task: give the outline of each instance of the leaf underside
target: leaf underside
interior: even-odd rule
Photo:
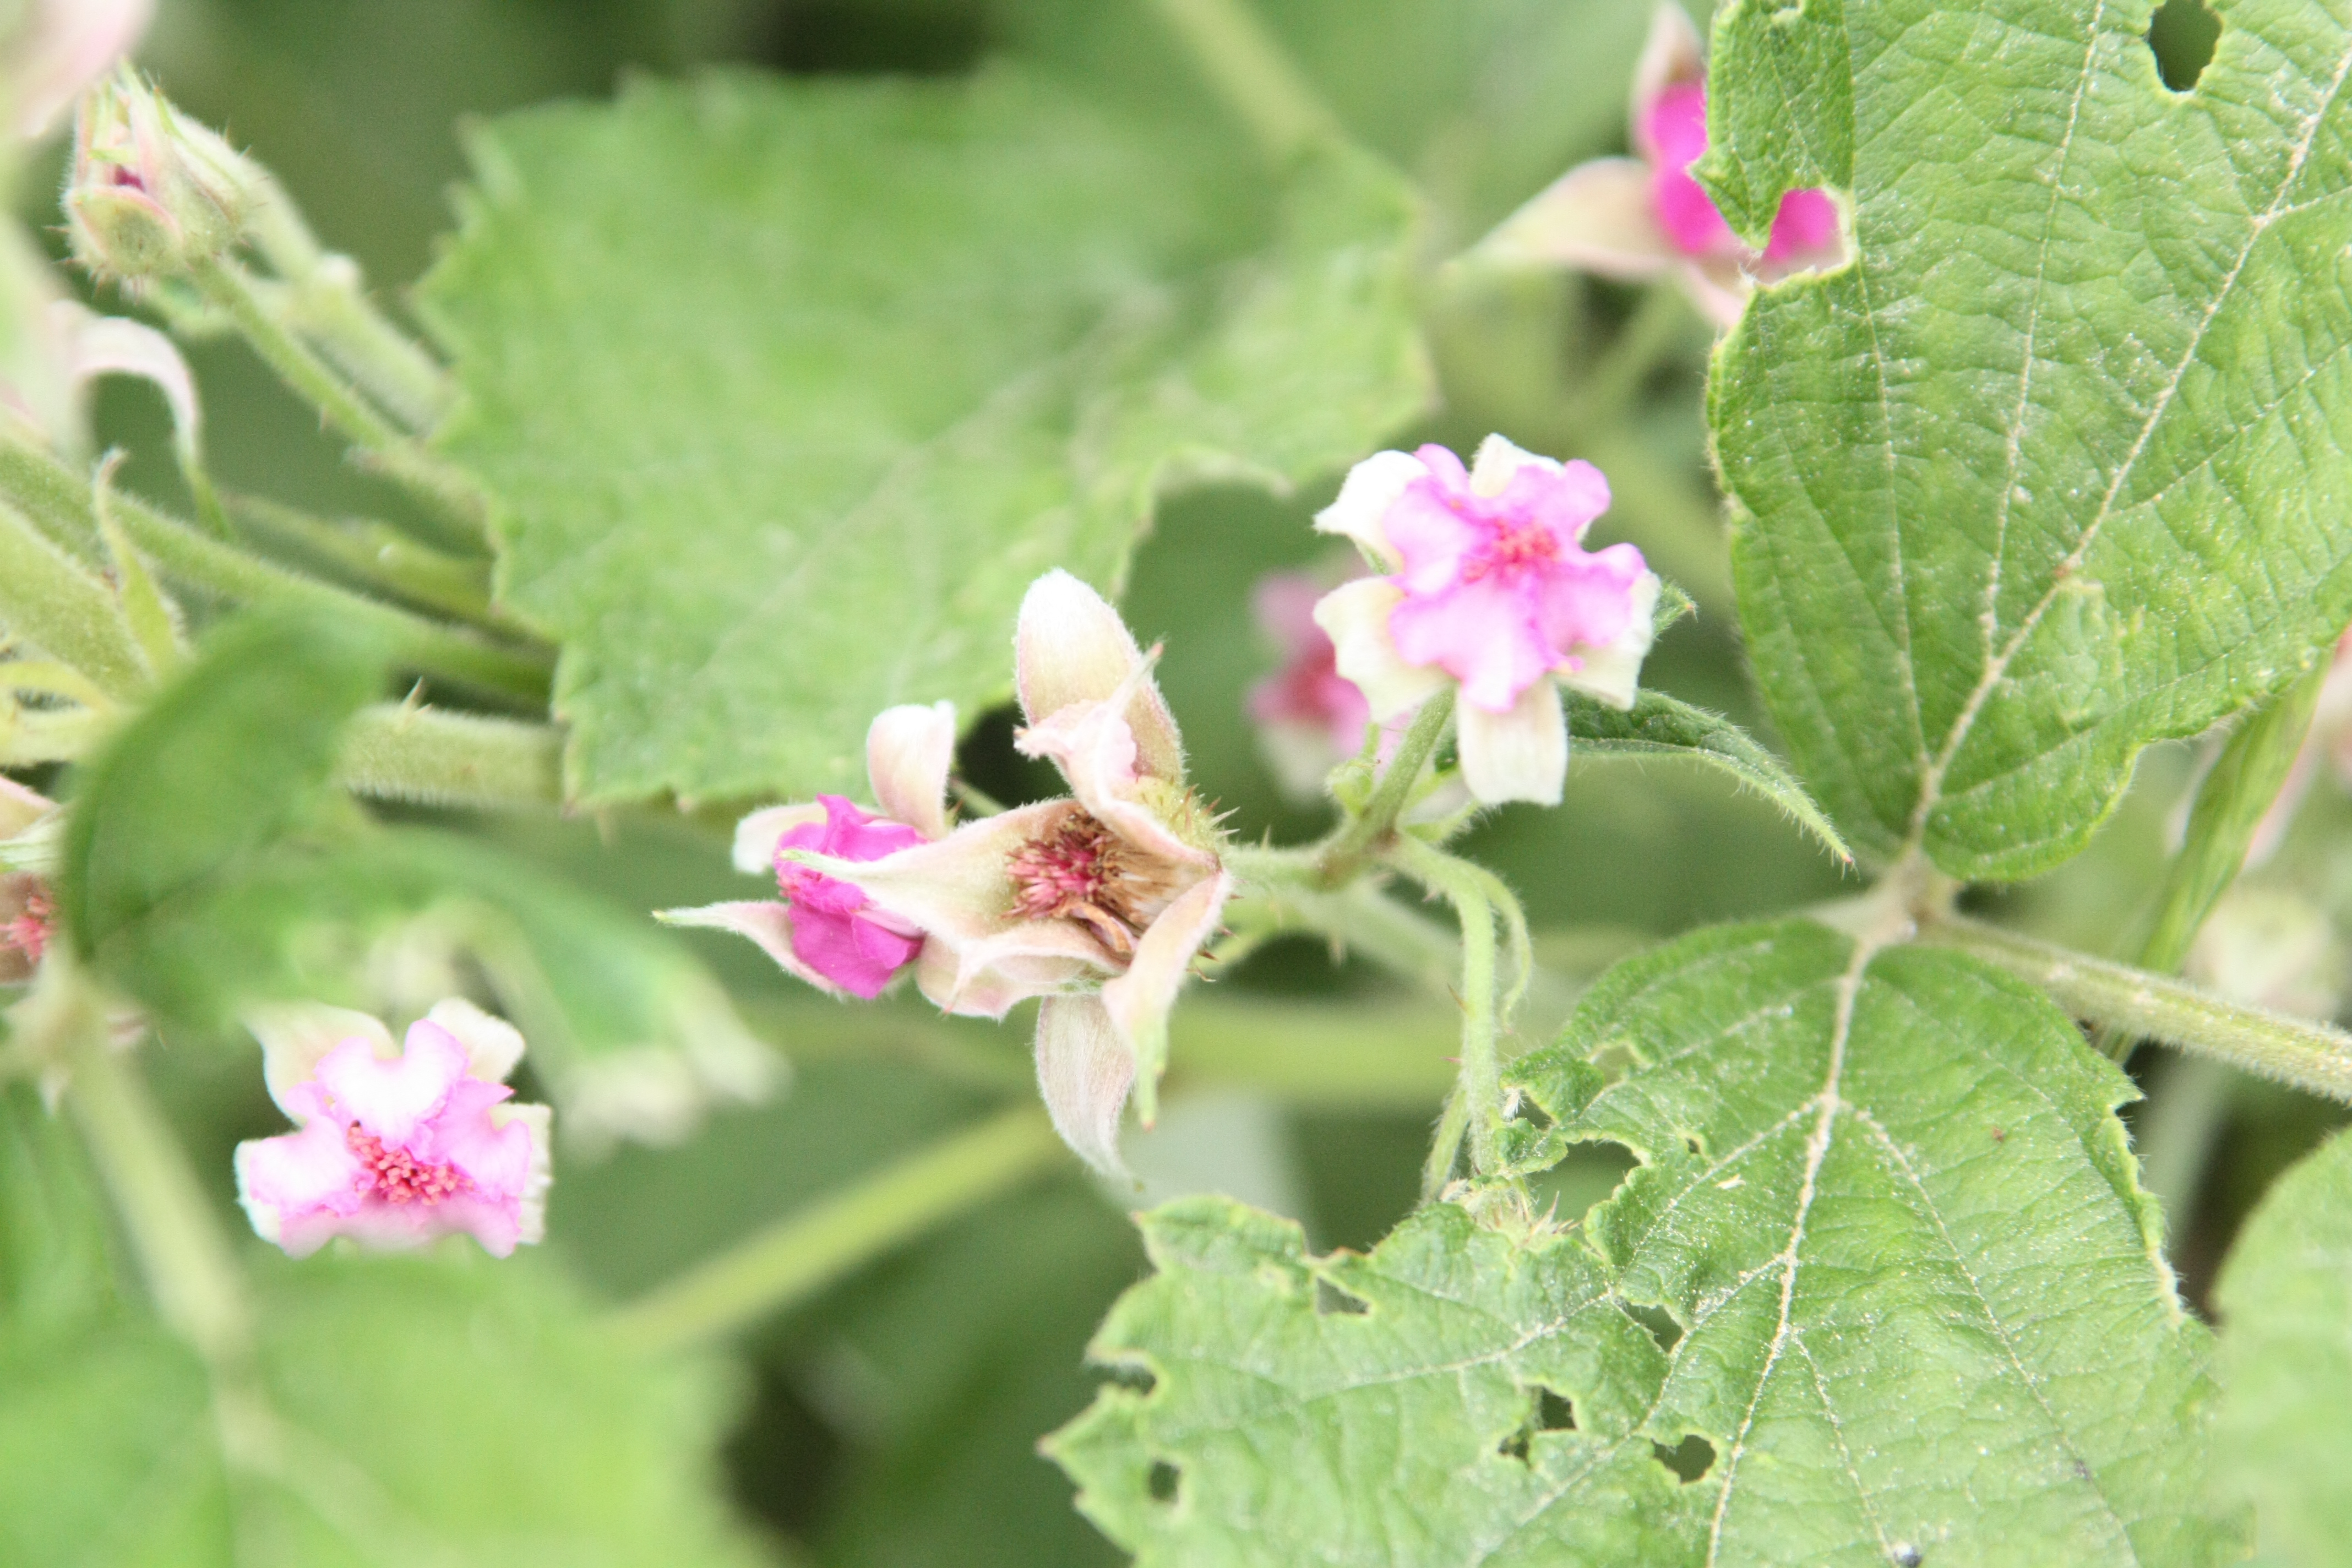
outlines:
[[[1285,483],[1343,466],[1424,405],[1428,378],[1407,305],[1403,246],[1413,211],[1404,183],[1370,158],[1335,152],[1308,157],[1279,190],[1213,133],[1111,115],[1047,81],[998,68],[963,83],[780,81],[719,77],[689,88],[638,83],[612,106],[541,108],[497,121],[477,137],[465,231],[424,291],[468,397],[443,443],[498,493],[502,600],[563,642],[556,708],[572,724],[567,779],[577,798],[737,797],[856,787],[866,722],[889,703],[951,698],[970,712],[1009,690],[1013,615],[1028,581],[1057,564],[1113,587],[1161,491],[1208,476]]]
[[[1784,189],[1825,184],[1849,195],[1857,265],[1761,291],[1717,357],[1709,405],[1723,479],[1736,503],[1735,569],[1751,656],[1772,713],[1802,772],[1851,837],[1882,856],[1915,839],[1943,869],[1964,878],[2021,878],[2072,855],[2111,806],[2149,740],[2191,733],[2289,680],[2352,619],[2352,198],[2351,16],[2325,0],[2221,0],[2219,49],[2190,93],[2167,89],[2147,40],[2149,5],[2011,0],[1992,6],[1739,0],[1717,21],[1709,99],[1714,149],[1699,168],[1736,227],[1760,236]]]
[[[1454,1204],[1423,1210],[1368,1256],[1309,1257],[1296,1227],[1219,1200],[1189,1200],[1144,1220],[1159,1274],[1125,1297],[1096,1342],[1097,1358],[1150,1380],[1112,1385],[1051,1447],[1080,1485],[1080,1506],[1144,1564],[1342,1563],[2210,1563],[2241,1548],[2234,1523],[2202,1512],[2207,1335],[2180,1311],[2115,1109],[2131,1089],[2044,1000],[1951,953],[1900,947],[1858,961],[1851,938],[1795,923],[1705,931],[1619,967],[1590,994],[1559,1045],[1523,1061],[1515,1077],[1552,1124],[1513,1127],[1525,1168],[1539,1171],[1581,1142],[1622,1143],[1642,1162],[1615,1195],[1572,1228],[1477,1220]]]
[[[1643,690],[1629,710],[1621,711],[1578,693],[1566,696],[1570,731],[1577,756],[1679,758],[1719,771],[1768,801],[1841,860],[1853,858],[1836,827],[1780,760],[1726,717],[1652,690]]]

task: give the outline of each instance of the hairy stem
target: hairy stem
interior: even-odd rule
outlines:
[[[426,707],[386,703],[362,709],[347,726],[336,768],[336,782],[357,794],[435,805],[489,808],[561,805],[562,798],[561,731],[548,726],[446,711]]]
[[[1284,163],[1312,144],[1340,142],[1344,134],[1336,117],[1307,81],[1278,42],[1244,0],[1157,0],[1158,9],[1187,47],[1207,79],[1248,127],[1267,156]]]
[[[257,496],[230,497],[229,510],[237,522],[267,542],[286,546],[418,607],[495,629],[503,629],[489,595],[489,563],[486,560],[452,555],[418,542],[390,524],[369,521],[331,521]]]
[[[1033,1104],[1007,1110],[881,1170],[766,1229],[615,1312],[613,1322],[624,1337],[655,1352],[678,1350],[724,1338],[804,1300],[863,1264],[1064,1163],[1064,1149],[1043,1109]]]
[[[1496,1142],[1504,1122],[1500,1069],[1496,931],[1496,912],[1479,869],[1407,836],[1397,839],[1389,853],[1394,864],[1453,903],[1460,920],[1462,942],[1461,1001],[1461,1053],[1457,1092],[1466,1116],[1472,1167],[1480,1175],[1491,1173],[1497,1164]]]
[[[1325,888],[1339,888],[1353,880],[1394,837],[1398,820],[1410,803],[1422,771],[1441,742],[1453,715],[1453,691],[1451,686],[1429,700],[1419,711],[1362,812],[1343,826],[1319,854],[1318,868]]]
[[[2096,1026],[2110,1026],[2336,1100],[2352,1102],[2352,1037],[2338,1029],[2225,1001],[2184,982],[2080,953],[1958,917],[1949,916],[1922,925],[1919,938],[1987,960],[2044,988],[2064,1008]]]

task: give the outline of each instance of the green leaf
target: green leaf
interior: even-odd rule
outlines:
[[[76,781],[57,884],[64,920],[78,950],[136,995],[156,994],[156,985],[134,957],[142,942],[185,913],[316,805],[331,770],[342,721],[379,686],[389,653],[380,643],[338,621],[314,615],[275,614],[240,617],[215,634],[202,658],[129,724]]]
[[[1954,954],[1921,948],[1864,951],[1829,928],[1793,922],[1705,931],[1617,967],[1587,995],[1559,1044],[1522,1061],[1513,1077],[1549,1126],[1515,1125],[1512,1143],[1529,1172],[1588,1143],[1621,1143],[1641,1162],[1616,1194],[1568,1231],[1528,1215],[1507,1188],[1423,1211],[1367,1258],[1306,1258],[1295,1229],[1229,1206],[1177,1206],[1146,1221],[1160,1275],[1129,1295],[1107,1325],[1095,1353],[1150,1376],[1149,1392],[1115,1386],[1055,1443],[1089,1511],[1146,1563],[2195,1563],[2227,1562],[2241,1544],[2230,1521],[2201,1511],[2209,1401],[2206,1334],[2180,1310],[2115,1110],[2130,1085],[2037,993]],[[1566,1399],[1572,1429],[1553,1428],[1539,1389]]]
[[[2291,680],[2352,619],[2352,29],[2342,11],[2295,0],[2225,2],[2219,50],[2191,93],[2166,89],[2147,39],[2149,6],[2029,0],[1998,8],[1739,0],[1717,23],[1706,179],[1736,227],[1760,239],[1783,190],[1825,184],[1847,195],[1859,265],[1763,290],[1717,356],[1709,407],[1723,478],[1736,502],[1735,573],[1758,679],[1801,769],[1852,838],[1880,855],[1917,840],[1945,871],[1969,878],[2021,878],[2071,856],[2115,803],[2137,752],[2154,738],[2189,734]]]
[[[69,1335],[0,1334],[0,1560],[64,1565],[171,1563],[177,1568],[278,1568],[394,1560],[454,1567],[748,1565],[760,1560],[732,1530],[710,1489],[710,1445],[723,1408],[707,1374],[651,1367],[616,1348],[583,1317],[579,1303],[531,1264],[321,1258],[279,1272],[263,1299],[258,1391],[266,1414],[240,1405],[235,1423],[215,1414],[203,1366],[181,1345],[144,1321],[119,1314],[90,1319]],[[224,1453],[223,1428],[237,1431],[246,1450]]]
[[[1568,694],[1567,711],[1575,755],[1606,757],[1678,756],[1721,772],[1767,800],[1842,860],[1851,860],[1851,854],[1830,820],[1780,761],[1727,718],[1652,690],[1643,690],[1630,710],[1621,711],[1585,696]]]
[[[578,797],[746,796],[855,786],[871,715],[893,701],[952,698],[971,711],[1008,689],[1012,618],[1026,583],[1055,564],[1112,586],[1161,492],[1210,475],[1282,483],[1339,467],[1423,406],[1428,380],[1406,303],[1411,197],[1396,176],[1360,154],[1317,154],[1276,191],[1213,140],[1110,113],[1063,89],[1000,68],[958,83],[709,80],[692,88],[638,84],[611,106],[547,108],[499,121],[474,140],[478,181],[463,234],[425,292],[469,398],[443,443],[499,493],[503,600],[564,642],[556,706],[572,726],[567,776]]]
[[[2228,1494],[2252,1501],[2263,1549],[2301,1568],[2352,1563],[2352,1498],[2343,1486],[2347,1458],[2352,1458],[2352,1138],[2339,1134],[2293,1168],[2273,1185],[2240,1234],[2215,1289],[2221,1315],[2221,1361],[2225,1390],[2219,1423],[2222,1484]]]

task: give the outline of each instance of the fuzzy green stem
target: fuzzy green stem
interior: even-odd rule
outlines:
[[[1230,859],[1244,881],[1245,895],[1229,906],[1228,922],[1237,931],[1255,936],[1303,933],[1325,937],[1339,954],[1355,953],[1436,995],[1449,994],[1460,964],[1460,944],[1453,933],[1391,898],[1376,882],[1360,881],[1334,892],[1293,881],[1260,880],[1251,868],[1257,863],[1236,853]]]
[[[1469,1100],[1459,1076],[1444,1100],[1423,1171],[1421,1193],[1423,1202],[1434,1202],[1453,1178],[1470,1119]]]
[[[1393,864],[1454,905],[1462,937],[1460,1095],[1465,1105],[1472,1167],[1480,1175],[1492,1173],[1497,1163],[1496,1143],[1504,1121],[1500,1073],[1496,930],[1496,912],[1477,868],[1407,836],[1397,838],[1388,853]]]
[[[322,416],[365,452],[372,464],[447,519],[480,534],[488,508],[479,489],[465,476],[431,457],[356,391],[271,310],[247,273],[232,263],[215,262],[198,268],[194,279],[208,301],[226,312],[252,347],[291,389],[317,407]]]
[[[1064,1150],[1043,1109],[1032,1104],[1000,1113],[814,1203],[616,1311],[612,1321],[623,1337],[652,1352],[676,1351],[725,1338],[809,1298],[858,1267],[1064,1163]]]
[[[1453,716],[1454,692],[1450,687],[1427,700],[1415,717],[1363,811],[1345,825],[1320,853],[1318,868],[1323,886],[1332,889],[1349,884],[1392,840],[1398,820],[1410,803],[1422,771],[1441,742]]]
[[[1345,135],[1337,118],[1307,81],[1279,43],[1244,0],[1157,0],[1158,9],[1191,53],[1208,81],[1247,126],[1270,160],[1284,163],[1312,144],[1340,142]]]
[[[33,526],[16,508],[0,500],[0,625],[79,672],[111,698],[133,696],[148,684],[148,674],[136,640],[117,595],[83,561],[60,548],[47,533]],[[0,489],[6,486],[7,476],[0,473]]]
[[[2338,1101],[2352,1102],[2352,1036],[2330,1026],[2227,1002],[2180,981],[2067,950],[1958,917],[1948,916],[1922,925],[1920,938],[1982,958],[2041,986],[2071,1013],[2097,1026],[2114,1026]]]
[[[563,800],[561,732],[548,726],[446,711],[426,707],[387,703],[362,709],[347,726],[336,768],[336,782],[357,794],[433,805],[487,809],[558,806]]]
[[[95,563],[101,555],[88,478],[77,474],[47,450],[28,444],[5,432],[5,422],[0,422],[0,495],[5,495],[51,542],[68,553]]]
[[[331,521],[259,497],[234,496],[229,510],[238,522],[270,542],[291,547],[362,582],[424,608],[495,629],[500,620],[489,599],[488,562],[457,556],[422,544],[387,523],[362,520]]]

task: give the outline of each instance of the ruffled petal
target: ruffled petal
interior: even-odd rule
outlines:
[[[1230,875],[1221,871],[1178,896],[1141,936],[1127,972],[1105,984],[1101,999],[1125,1044],[1139,1087],[1139,1108],[1143,1125],[1150,1126],[1156,1118],[1156,1086],[1166,1059],[1168,1016],[1196,954],[1215,933],[1234,885]]]
[[[519,1126],[528,1133],[530,1142],[530,1157],[513,1210],[517,1241],[532,1245],[543,1240],[546,1197],[551,1184],[551,1109],[541,1104],[511,1104],[497,1107],[490,1112],[493,1122],[503,1134],[509,1127]]]
[[[792,911],[784,903],[765,900],[727,902],[707,906],[656,911],[656,919],[666,924],[680,927],[727,931],[753,941],[786,972],[829,995],[841,996],[843,991],[831,980],[803,962],[793,948]]]
[[[319,1112],[310,1089],[321,1060],[338,1047],[353,1041],[373,1057],[391,1059],[400,1052],[384,1023],[367,1014],[314,1004],[289,1004],[257,1006],[244,1015],[244,1022],[263,1047],[266,1086],[274,1102],[293,1120],[302,1123]]]
[[[257,1235],[299,1257],[316,1248],[332,1233],[335,1222],[356,1213],[363,1201],[362,1168],[346,1142],[344,1128],[330,1120],[319,1119],[292,1134],[240,1142],[233,1158],[240,1202]]]
[[[456,1038],[467,1051],[469,1076],[488,1083],[501,1083],[509,1077],[527,1049],[523,1037],[510,1023],[488,1014],[467,998],[451,997],[436,1004],[426,1014],[426,1019]]]
[[[1637,692],[1640,668],[1654,638],[1655,608],[1662,586],[1656,574],[1644,571],[1628,593],[1628,616],[1618,636],[1603,645],[1577,648],[1570,665],[1560,668],[1555,676],[1564,685],[1621,710],[1630,709]]]
[[[1429,476],[1427,467],[1412,454],[1385,449],[1357,463],[1349,471],[1336,500],[1317,513],[1313,523],[1317,531],[1351,538],[1368,561],[1381,572],[1395,572],[1401,563],[1384,523],[1389,510],[1411,483]]]
[[[1334,643],[1336,669],[1364,694],[1373,721],[1383,723],[1416,708],[1445,688],[1449,679],[1440,668],[1408,664],[1397,648],[1390,629],[1390,618],[1405,595],[1397,586],[1382,578],[1365,578],[1346,584],[1325,595],[1316,605],[1315,619]]]
[[[1534,603],[1526,590],[1492,577],[1461,584],[1428,596],[1408,598],[1390,616],[1389,628],[1400,657],[1411,664],[1437,667],[1460,683],[1463,704],[1497,712],[1509,709],[1537,679],[1552,667],[1553,652],[1539,637]]]
[[[1145,663],[1139,648],[1118,612],[1093,589],[1066,572],[1056,570],[1038,578],[1028,590],[1020,611],[1015,639],[1015,681],[1025,720],[1034,724],[1075,703],[1107,701],[1124,688],[1128,692],[1126,718],[1134,733],[1142,769],[1156,777],[1179,783],[1184,775],[1181,738],[1173,719],[1148,671],[1133,684],[1129,682]]]
[[[1040,1092],[1054,1125],[1066,1144],[1097,1172],[1115,1179],[1130,1180],[1118,1151],[1119,1121],[1134,1077],[1134,1064],[1100,997],[1090,996],[1050,996],[1040,1005],[1034,1049]]]
[[[1659,224],[1654,205],[1650,165],[1632,158],[1604,158],[1580,164],[1526,203],[1481,241],[1472,254],[1479,259],[1520,266],[1565,266],[1625,282],[1655,278],[1683,257]]]
[[[906,964],[912,962],[922,944],[921,938],[893,931],[862,915],[801,907],[793,910],[791,940],[793,952],[808,969],[826,977],[839,990],[867,1001],[880,994]]]
[[[1551,679],[1532,683],[1507,711],[1497,714],[1466,703],[1458,710],[1457,742],[1463,780],[1474,797],[1489,806],[1517,800],[1556,806],[1561,799],[1569,751],[1568,734],[1560,700]]]
[[[1538,479],[1561,475],[1564,467],[1559,460],[1530,453],[1497,432],[1489,434],[1476,449],[1469,473],[1469,488],[1475,495],[1486,498],[1501,497],[1523,469],[1532,469]],[[1590,470],[1589,463],[1580,466]]]
[[[465,1047],[445,1028],[422,1020],[409,1029],[403,1053],[389,1060],[376,1055],[366,1041],[355,1038],[335,1047],[320,1059],[315,1078],[320,1088],[332,1100],[336,1112],[387,1144],[406,1146],[423,1123],[441,1108],[458,1083],[466,1079],[468,1061]]]
[[[869,728],[866,749],[869,781],[883,816],[912,828],[928,839],[943,838],[950,830],[944,801],[958,738],[954,703],[943,700],[930,705],[909,704],[893,707],[877,715]]]
[[[733,841],[732,860],[737,869],[747,874],[761,875],[774,873],[776,850],[786,834],[795,829],[825,821],[826,812],[822,803],[814,801],[761,809],[745,816],[738,825]]]

